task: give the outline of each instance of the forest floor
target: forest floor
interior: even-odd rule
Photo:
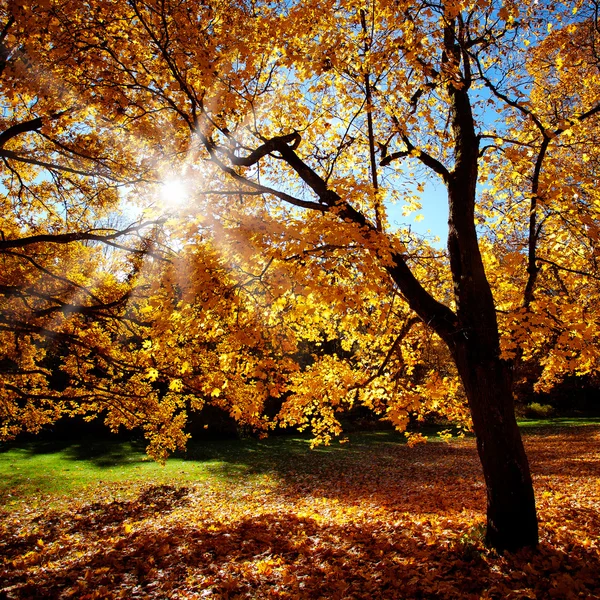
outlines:
[[[392,431],[350,435],[350,443],[310,451],[305,438],[295,437],[193,444],[186,457],[169,460],[164,468],[146,460],[139,447],[130,443],[31,443],[0,447],[0,599],[51,598],[149,598],[153,599],[214,598],[361,599],[600,598],[600,426],[524,428],[525,442],[533,472],[540,523],[540,549],[501,556],[483,546],[485,490],[473,439],[435,441],[410,448]]]

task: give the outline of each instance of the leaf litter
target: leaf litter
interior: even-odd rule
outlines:
[[[335,599],[408,598],[467,599],[504,598],[600,598],[600,457],[598,453],[600,427],[584,427],[526,435],[525,441],[533,472],[541,531],[539,550],[499,555],[484,546],[485,489],[473,439],[431,443],[414,447],[372,444],[335,453],[335,458],[315,452],[286,459],[286,466],[250,476],[196,484],[127,483],[93,486],[72,497],[3,509],[0,515],[0,599],[42,598],[158,598],[189,599],[280,598]]]

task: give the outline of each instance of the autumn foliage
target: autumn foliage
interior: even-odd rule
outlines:
[[[0,305],[0,436],[7,440],[24,430],[35,432],[64,415],[101,416],[111,429],[142,428],[151,455],[161,460],[186,443],[188,414],[212,403],[241,425],[263,434],[280,425],[312,429],[317,444],[341,434],[340,416],[355,406],[367,407],[399,428],[430,414],[475,430],[488,494],[487,542],[502,550],[537,544],[536,511],[528,464],[514,416],[514,388],[524,377],[536,390],[547,390],[568,375],[589,375],[598,370],[598,250],[598,7],[595,1],[561,3],[470,1],[425,2],[308,0],[300,2],[95,1],[6,0],[0,4],[0,148],[2,187]],[[413,232],[408,219],[418,211],[427,182],[435,181],[448,193],[448,248]],[[393,210],[401,211],[407,221],[398,225]],[[275,417],[264,408],[269,403],[279,408]]]

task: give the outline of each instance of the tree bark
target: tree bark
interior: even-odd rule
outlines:
[[[538,542],[538,527],[533,488],[528,462],[514,413],[512,386],[512,370],[509,364],[497,357],[482,356],[476,345],[466,341],[455,346],[453,354],[467,395],[477,440],[477,446],[487,488],[487,522],[486,543],[499,551],[515,551],[524,547],[535,547]]]
[[[448,250],[454,287],[457,323],[456,331],[443,337],[451,350],[468,399],[487,489],[487,543],[498,551],[513,551],[538,544],[538,527],[533,486],[528,463],[514,413],[511,365],[501,358],[500,338],[493,295],[485,270],[478,242],[475,220],[476,189],[478,178],[479,139],[476,133],[469,95],[471,75],[468,55],[461,50],[455,20],[449,19],[444,34],[445,60],[451,72],[455,69],[457,83],[450,80],[447,86],[450,102],[450,124],[454,138],[454,168],[447,177],[449,208]]]

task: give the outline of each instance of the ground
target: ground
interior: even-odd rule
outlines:
[[[305,439],[293,438],[193,445],[186,460],[171,460],[164,468],[145,461],[130,445],[119,443],[94,454],[83,445],[6,447],[0,454],[0,500],[6,504],[0,511],[0,598],[289,598],[323,599],[422,598],[600,598],[600,483],[599,426],[527,429],[525,441],[534,476],[541,534],[540,550],[500,556],[483,546],[485,491],[473,440],[436,441],[410,448],[391,432],[352,435],[348,444],[311,452]]]

